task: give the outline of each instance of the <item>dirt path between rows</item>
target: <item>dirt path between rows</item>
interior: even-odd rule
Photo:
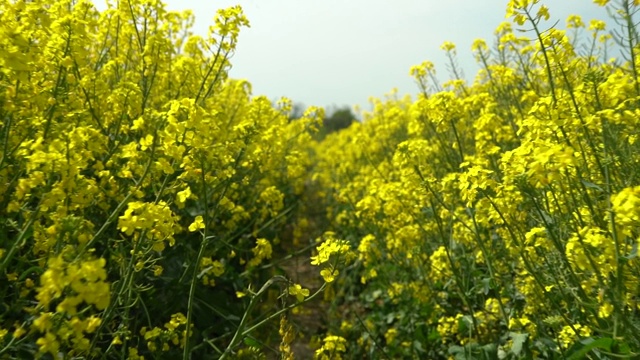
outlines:
[[[324,319],[327,305],[322,300],[321,294],[319,297],[294,310],[290,313],[289,318],[296,332],[296,337],[291,346],[296,359],[312,359],[315,351],[310,346],[310,342],[312,337],[321,333],[324,329]],[[322,286],[322,280],[318,268],[310,264],[309,254],[303,254],[295,257],[285,262],[281,267],[285,272],[287,277],[292,281],[301,285],[312,293]]]

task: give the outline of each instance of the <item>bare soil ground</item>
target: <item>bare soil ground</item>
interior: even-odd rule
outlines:
[[[311,337],[320,333],[324,325],[324,315],[326,312],[326,304],[323,303],[320,296],[291,313],[289,318],[296,332],[296,337],[292,345],[292,349],[295,355],[296,359],[309,359],[313,358],[314,350],[310,346]],[[310,264],[309,255],[305,254],[292,258],[282,265],[286,273],[288,278],[308,289],[312,293],[322,285],[322,280],[317,267]]]

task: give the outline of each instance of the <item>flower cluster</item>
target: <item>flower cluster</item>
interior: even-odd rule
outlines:
[[[334,281],[339,272],[338,268],[351,261],[352,261],[355,255],[352,251],[348,241],[336,239],[334,232],[326,232],[323,236],[322,243],[317,248],[318,254],[311,257],[311,265],[321,265],[327,263],[329,264],[322,269],[320,273],[326,283],[330,283]]]
[[[447,41],[441,47],[449,61],[451,80],[439,83],[433,63],[426,61],[409,69],[420,90],[416,99],[393,92],[384,99],[372,99],[372,110],[346,129],[314,138],[325,114],[314,106],[292,120],[292,101],[254,96],[249,81],[230,79],[228,73],[241,29],[250,25],[239,6],[218,10],[206,36],[193,35],[194,13],[169,11],[159,0],[109,1],[102,12],[86,0],[0,1],[0,233],[0,293],[4,294],[0,317],[0,357],[103,358],[266,358],[260,344],[293,359],[297,311],[291,311],[322,292],[329,301],[325,334],[315,350],[317,359],[364,358],[576,358],[590,351],[597,357],[636,358],[640,347],[638,242],[640,238],[640,67],[637,30],[638,1],[594,1],[609,9],[617,28],[609,35],[606,22],[569,16],[566,31],[545,24],[554,14],[538,0],[509,0],[506,21],[496,28],[493,48],[484,39],[475,40],[471,50],[481,69],[470,84],[457,65],[458,47]],[[296,257],[315,247],[305,264],[317,265],[323,281],[314,291],[304,278],[295,283],[280,274],[293,248]],[[256,332],[261,326],[279,327],[279,331]],[[621,59],[608,59],[612,50],[622,51]]]
[[[320,349],[316,350],[315,354],[314,359],[323,360],[327,360],[334,359],[339,360],[343,359],[340,353],[344,353],[346,350],[346,340],[339,336],[331,335],[323,338],[323,344]]]
[[[108,1],[104,11],[85,0],[0,2],[0,231],[4,238],[0,245],[0,293],[8,294],[2,301],[11,305],[0,309],[0,357],[20,358],[35,355],[105,358],[210,358],[238,349],[225,334],[233,330],[232,319],[263,313],[272,303],[248,311],[246,305],[223,296],[265,281],[275,272],[258,270],[258,265],[284,255],[279,236],[287,227],[307,182],[312,138],[324,118],[322,109],[311,107],[297,121],[289,121],[293,102],[284,98],[274,104],[264,96],[254,96],[249,81],[229,79],[228,72],[241,30],[250,25],[239,5],[217,11],[207,35],[193,34],[193,11],[170,11],[161,0]],[[294,296],[309,296],[301,288]],[[210,342],[210,346],[198,346],[197,342]]]
[[[357,261],[346,270],[341,269],[341,289],[331,298],[340,313],[334,313],[327,332],[347,338],[347,353],[354,358],[368,357],[375,348],[391,358],[443,358],[446,354],[469,358],[482,358],[492,351],[496,357],[518,358],[525,353],[548,358],[569,356],[583,345],[602,338],[601,343],[621,342],[620,356],[634,356],[639,345],[637,292],[640,272],[637,253],[639,235],[638,144],[640,84],[635,37],[630,39],[631,48],[623,49],[624,60],[612,61],[607,57],[613,43],[602,20],[591,21],[589,28],[578,15],[569,16],[567,31],[543,25],[554,17],[550,9],[536,0],[511,0],[507,6],[508,21],[496,28],[496,42],[492,50],[485,40],[474,41],[472,51],[481,68],[471,85],[464,80],[456,63],[456,45],[446,41],[441,48],[449,59],[452,80],[440,85],[430,61],[409,69],[421,91],[416,99],[398,97],[393,93],[384,100],[372,100],[372,111],[363,113],[364,120],[317,143],[318,163],[314,179],[323,192],[330,227],[338,238],[348,239],[357,251]],[[636,29],[629,21],[638,9],[637,2],[609,2],[616,23]],[[322,264],[338,247],[337,243],[327,242],[311,260]],[[332,282],[331,267],[321,275]]]

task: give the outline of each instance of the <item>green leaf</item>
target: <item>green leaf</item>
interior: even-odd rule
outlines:
[[[567,355],[569,355],[568,360],[574,360],[583,359],[587,353],[595,349],[602,349],[611,352],[611,347],[614,342],[614,340],[610,338],[600,338],[596,340],[592,338],[587,338],[575,344],[569,350]]]
[[[38,274],[38,275],[43,273],[44,271],[41,267],[37,266],[34,266],[26,270],[20,275],[19,280],[19,281],[23,281],[25,279],[30,275],[34,273]]]
[[[473,329],[473,319],[468,315],[463,315],[458,321],[458,333],[465,334],[470,330]]]
[[[392,312],[387,314],[386,315],[386,322],[387,324],[391,324],[395,319],[396,317],[394,313]]]
[[[488,294],[490,289],[491,289],[491,278],[485,278],[481,280],[481,282],[483,286],[483,291],[484,295],[486,295]]]
[[[629,255],[625,256],[626,259],[630,260],[637,257],[638,255],[638,243],[636,242],[632,245],[632,249]]]
[[[248,346],[253,347],[259,348],[261,344],[254,339],[250,337],[245,337],[243,340],[244,344]]]
[[[454,355],[452,354],[464,353],[465,349],[462,347],[457,345],[453,345],[449,347],[448,352],[449,354]]]
[[[615,342],[612,346],[612,350],[616,353],[622,355],[629,355],[631,352],[630,346],[625,342]]]
[[[604,191],[601,187],[595,184],[585,180],[581,180],[582,183],[585,187],[595,189],[600,191],[600,192]]]
[[[487,359],[497,359],[498,348],[496,344],[495,343],[491,343],[482,346],[481,349]]]
[[[426,338],[424,331],[424,327],[422,326],[417,326],[414,332],[414,336],[417,342],[425,342]]]
[[[429,341],[433,341],[440,340],[441,338],[441,336],[436,329],[431,329],[433,330],[429,333],[428,338]]]
[[[529,334],[525,333],[518,333],[512,332],[511,331],[510,336],[513,341],[513,344],[511,348],[511,352],[515,355],[518,356],[522,352],[523,346],[526,342]]]

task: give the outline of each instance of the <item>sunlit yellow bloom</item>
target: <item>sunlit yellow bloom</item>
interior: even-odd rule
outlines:
[[[189,225],[189,231],[194,232],[205,228],[205,225],[203,221],[203,217],[201,215],[197,215],[194,221],[194,222]]]
[[[309,296],[309,289],[305,289],[299,284],[295,284],[293,285],[288,287],[289,295],[296,296],[297,301],[301,302],[302,301],[307,297]]]

